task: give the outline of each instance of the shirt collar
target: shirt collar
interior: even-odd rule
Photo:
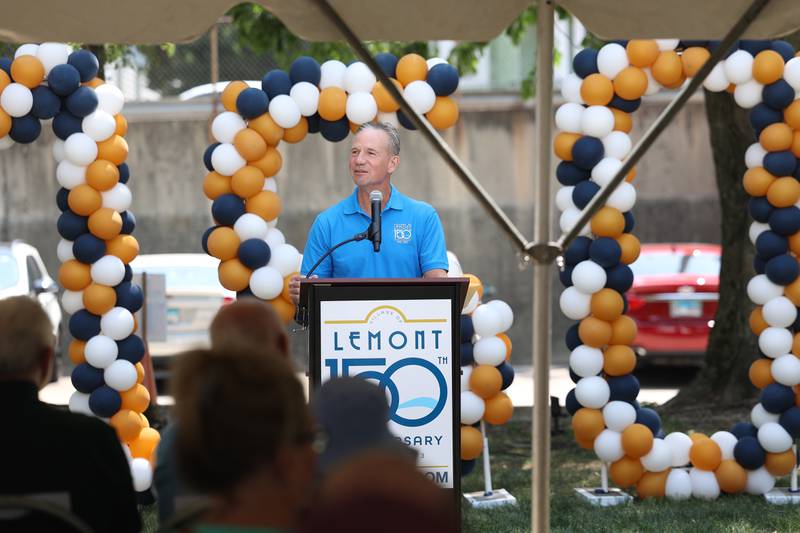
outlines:
[[[388,209],[403,210],[405,201],[404,200],[404,196],[391,184],[391,194],[388,202],[384,209],[384,211]],[[353,192],[348,199],[344,210],[344,214],[355,214],[364,211],[362,211],[358,202],[358,187],[355,187]]]

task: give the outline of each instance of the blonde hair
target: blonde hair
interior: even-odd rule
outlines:
[[[30,372],[40,361],[44,351],[54,348],[55,340],[52,323],[38,301],[26,296],[19,296],[0,300],[0,377],[11,377]]]

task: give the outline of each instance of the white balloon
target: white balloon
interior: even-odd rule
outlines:
[[[556,195],[555,203],[559,211],[564,211],[568,209],[577,209],[572,199],[572,194],[574,190],[575,186],[564,186],[559,189]]]
[[[65,159],[59,163],[56,169],[56,177],[59,184],[66,189],[71,189],[86,182],[86,166],[78,166]]]
[[[132,194],[129,188],[124,183],[116,183],[111,189],[101,192],[102,200],[102,207],[110,208],[120,212],[126,211],[131,206],[132,200]]]
[[[226,111],[221,113],[213,120],[211,129],[213,137],[220,143],[233,143],[236,134],[247,127],[245,121],[238,113]]]
[[[658,93],[663,87],[657,82],[653,76],[650,66],[642,69],[646,75],[648,83],[645,92],[645,96],[650,96]]]
[[[357,61],[347,66],[343,78],[344,88],[346,92],[350,93],[363,92],[371,92],[374,87],[376,82],[376,78],[374,74],[365,63]]]
[[[573,372],[581,377],[585,377],[596,376],[602,371],[604,363],[603,353],[600,349],[591,347],[586,345],[578,345],[570,354],[569,361],[569,365]]]
[[[717,431],[709,437],[720,446],[722,460],[735,459],[733,454],[735,446],[738,441],[737,437],[728,431]]]
[[[765,231],[769,230],[770,228],[769,224],[755,221],[750,225],[749,232],[749,237],[752,244],[754,245],[759,235]]]
[[[5,150],[9,148],[16,143],[13,140],[9,135],[5,136],[0,138],[0,151]]]
[[[447,61],[441,58],[437,57],[433,57],[426,60],[428,70],[432,69],[435,66],[439,64],[447,64]]]
[[[602,187],[611,182],[616,174],[623,165],[621,161],[617,159],[609,157],[605,157],[592,169],[591,174],[592,180]]]
[[[302,114],[300,109],[295,101],[291,96],[283,94],[284,95],[278,95],[271,99],[269,103],[269,113],[273,120],[281,127],[287,129],[297,126],[301,119]]]
[[[783,295],[770,300],[763,305],[762,312],[763,319],[769,326],[787,328],[793,324],[797,317],[797,309],[791,301]]]
[[[211,157],[212,166],[216,172],[224,176],[232,176],[237,171],[246,165],[245,159],[241,156],[233,145],[228,143],[222,143],[213,150]]]
[[[771,373],[776,382],[788,386],[792,386],[800,384],[800,360],[792,353],[778,356],[771,364]]]
[[[792,447],[793,441],[792,437],[778,422],[766,422],[758,428],[758,440],[761,445],[767,452],[774,453],[782,453],[788,450]]]
[[[472,296],[465,304],[462,310],[461,314],[471,314],[480,304],[480,299],[476,291]]]
[[[118,359],[105,368],[104,373],[104,379],[107,385],[113,389],[121,392],[131,389],[137,382],[137,371],[135,366],[129,361],[122,359]]]
[[[283,234],[280,230],[276,229],[270,229],[264,239],[271,248],[276,247],[280,245],[285,243],[285,238]]]
[[[400,126],[399,120],[396,112],[380,112],[379,110],[377,117],[377,121],[392,124],[395,128],[399,128]]]
[[[768,423],[776,423],[779,421],[780,415],[766,411],[761,403],[757,403],[751,410],[751,423],[758,428]]]
[[[585,109],[581,117],[581,129],[584,134],[598,138],[603,138],[612,132],[614,128],[614,115],[610,109],[604,106],[594,105]]]
[[[346,102],[346,115],[349,120],[355,124],[363,124],[372,121],[377,115],[378,110],[376,101],[370,93],[364,92],[358,92],[348,95]]]
[[[624,213],[631,210],[634,206],[636,201],[636,190],[634,186],[628,182],[622,181],[610,195],[606,203],[607,206],[615,208]]]
[[[593,376],[580,379],[576,385],[575,392],[576,398],[582,406],[597,409],[603,408],[608,401],[610,396],[610,389],[606,380],[599,376]]]
[[[502,364],[506,357],[507,353],[507,349],[505,343],[499,338],[495,336],[488,336],[479,339],[473,346],[473,356],[476,364],[496,366]]]
[[[18,118],[26,115],[31,111],[33,103],[33,97],[30,89],[23,85],[18,83],[12,83],[7,85],[0,95],[0,104],[7,114],[13,117]]]
[[[561,89],[562,95],[566,101],[582,105],[583,101],[580,91],[583,80],[574,73],[569,73],[562,81]]]
[[[92,280],[96,283],[108,286],[113,287],[121,283],[125,275],[125,265],[118,257],[111,255],[105,255],[92,264],[90,271]]]
[[[69,399],[69,411],[75,413],[83,414],[91,416],[93,415],[89,406],[89,394],[78,392],[80,391],[74,391]]]
[[[699,499],[712,500],[720,496],[720,489],[719,484],[713,471],[707,471],[696,468],[692,468],[689,475],[692,487],[692,496]]]
[[[63,140],[57,138],[54,141],[52,147],[52,154],[55,160],[59,163],[65,159],[66,155],[64,149],[64,144],[65,144]]]
[[[595,454],[603,461],[609,463],[614,462],[622,458],[625,454],[622,447],[621,436],[620,432],[605,429],[594,439],[593,447]]]
[[[148,460],[143,458],[135,458],[130,461],[131,477],[132,477],[134,490],[138,492],[146,491],[152,485],[153,471]]]
[[[581,133],[582,129],[581,124],[581,118],[584,112],[584,107],[578,103],[568,102],[559,107],[555,114],[555,123],[558,129],[565,132],[576,133]]]
[[[73,251],[73,242],[62,238],[59,242],[57,246],[57,256],[60,262],[65,262],[75,258]]]
[[[724,69],[725,75],[728,81],[733,84],[738,85],[744,84],[752,80],[752,70],[754,58],[749,52],[742,50],[737,50],[731,54],[728,58],[724,60]]]
[[[472,319],[475,332],[482,337],[490,337],[502,332],[503,318],[494,308],[487,305],[480,305],[472,312]]]
[[[321,76],[319,85],[320,89],[324,89],[328,87],[335,87],[344,88],[344,77],[348,67],[340,61],[336,60],[328,60],[321,64]]]
[[[621,432],[636,421],[636,409],[629,403],[621,401],[611,401],[603,407],[603,416],[606,426],[610,429],[617,432]]]
[[[607,158],[622,160],[628,155],[632,147],[632,143],[630,137],[625,132],[619,131],[613,131],[603,138],[604,153]]]
[[[800,58],[794,57],[784,64],[783,79],[792,86],[796,91],[800,89]]]
[[[679,39],[656,39],[656,43],[660,51],[669,51],[673,50],[677,47],[679,43]]]
[[[121,307],[115,307],[101,316],[101,333],[115,340],[121,340],[127,337],[133,332],[134,324],[134,318],[130,311]]]
[[[279,271],[272,267],[268,266],[264,266],[253,271],[250,280],[250,290],[259,298],[266,300],[270,300],[280,295],[283,289],[284,280]]]
[[[457,257],[451,250],[447,250],[446,254],[448,259],[448,277],[463,277],[463,270]]]
[[[562,231],[566,232],[570,230],[573,226],[580,219],[581,211],[576,208],[569,208],[560,215],[559,224]],[[579,234],[583,236],[591,234],[590,225],[588,222],[580,231]]]
[[[586,260],[575,265],[571,277],[574,287],[584,294],[590,295],[595,293],[604,288],[607,280],[607,275],[605,269],[596,263],[590,260]]]
[[[39,45],[36,56],[44,67],[45,72],[45,76],[47,76],[52,68],[58,65],[67,63],[70,51],[68,46],[62,43],[52,42],[46,42]]]
[[[15,52],[14,57],[15,59],[21,56],[26,55],[37,56],[39,45],[37,44],[30,43],[19,46]]]
[[[763,148],[759,142],[757,142],[750,145],[746,151],[745,156],[745,161],[747,168],[762,167],[764,158],[768,152]]]
[[[265,178],[264,186],[262,186],[262,190],[266,191],[270,191],[276,193],[276,195],[278,191],[277,182],[274,177]]]
[[[73,314],[84,308],[82,299],[83,295],[83,291],[74,291],[64,290],[64,291],[61,297],[61,303],[64,310],[69,314]]]
[[[567,287],[562,293],[559,300],[560,307],[565,316],[573,320],[581,320],[590,314],[591,295],[580,292],[576,287]]]
[[[473,366],[469,365],[459,367],[461,371],[460,382],[460,391],[462,392],[469,391],[469,381],[473,370]]]
[[[688,500],[692,494],[692,486],[690,474],[684,470],[680,469],[672,469],[668,475],[665,487],[665,495],[669,500],[676,501]]]
[[[96,142],[90,137],[84,133],[73,133],[66,139],[64,148],[65,150],[66,159],[77,166],[86,166],[93,162],[97,157],[98,149]]]
[[[626,49],[618,43],[608,43],[600,48],[597,57],[597,64],[599,73],[613,80],[617,75],[621,71],[629,65]]]
[[[645,455],[641,459],[642,464],[646,470],[653,472],[661,472],[671,467],[672,463],[672,448],[662,439],[655,437],[651,450]]]
[[[277,270],[283,278],[298,270],[299,253],[295,247],[290,244],[282,244],[271,248],[271,256],[269,266]]]
[[[501,300],[493,300],[484,305],[492,307],[501,318],[501,333],[509,330],[513,324],[514,316],[513,311],[507,303]]]
[[[664,438],[665,443],[669,446],[672,454],[672,461],[671,465],[674,467],[681,467],[689,463],[689,453],[693,443],[692,439],[687,434],[679,432],[672,432]]]
[[[248,239],[263,239],[267,236],[269,229],[266,222],[258,215],[251,213],[245,213],[238,218],[234,224],[233,228],[235,232],[239,237],[242,242]]]
[[[755,80],[751,80],[740,85],[737,85],[734,91],[734,99],[739,106],[746,109],[751,108],[759,104],[762,100],[763,85]]]
[[[105,369],[116,361],[118,354],[118,347],[115,341],[111,338],[101,334],[93,337],[88,340],[84,348],[84,352],[86,360],[89,364],[96,368]]]
[[[485,403],[481,398],[471,391],[461,392],[461,423],[467,425],[473,424],[479,421],[483,416],[485,408]]]
[[[791,352],[793,341],[793,334],[788,330],[783,328],[773,327],[768,327],[762,331],[758,338],[758,343],[759,347],[764,354],[771,358],[776,358],[780,356]]]
[[[770,281],[765,274],[760,274],[755,276],[748,282],[747,289],[748,296],[756,305],[763,305],[772,299],[783,295],[783,287]]]
[[[124,104],[124,96],[121,90],[114,85],[106,83],[99,86],[94,89],[98,98],[98,109],[104,111],[112,116],[116,115],[122,111]]]
[[[289,96],[296,102],[298,108],[303,116],[312,116],[317,111],[320,91],[316,86],[308,82],[303,81],[294,84],[290,90]]]
[[[775,485],[775,479],[764,466],[757,470],[751,471],[747,471],[747,480],[745,490],[748,494],[755,495],[761,495],[765,494],[773,489]]]
[[[715,65],[703,83],[704,88],[713,92],[720,92],[726,90],[730,83],[725,72],[724,63],[720,62]]]
[[[420,114],[426,113],[432,109],[435,104],[436,99],[436,95],[431,86],[426,81],[417,80],[410,83],[404,88],[403,92],[404,96],[413,109]]]
[[[82,119],[82,128],[85,134],[91,138],[96,142],[101,142],[110,138],[116,132],[116,123],[114,117],[108,113],[99,109]]]

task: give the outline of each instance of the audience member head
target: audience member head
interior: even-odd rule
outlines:
[[[223,523],[256,524],[277,527],[293,527],[309,493],[313,474],[314,454],[312,448],[313,433],[302,387],[286,359],[242,351],[217,349],[187,352],[178,359],[172,379],[177,425],[176,447],[179,472],[190,487],[213,496],[217,504],[212,519]]]
[[[255,298],[244,298],[220,308],[210,326],[211,345],[213,349],[259,350],[263,353],[277,353],[287,358],[289,357],[289,349],[288,338],[279,316],[270,304]]]
[[[31,381],[41,388],[48,380],[52,371],[53,355],[55,340],[52,323],[46,313],[38,302],[26,296],[20,296],[0,300],[0,380],[18,380]]]

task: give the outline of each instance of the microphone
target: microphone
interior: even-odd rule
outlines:
[[[374,190],[370,192],[371,212],[372,221],[368,233],[368,238],[372,241],[374,252],[379,252],[381,243],[381,205],[383,197],[382,192],[378,190]]]

